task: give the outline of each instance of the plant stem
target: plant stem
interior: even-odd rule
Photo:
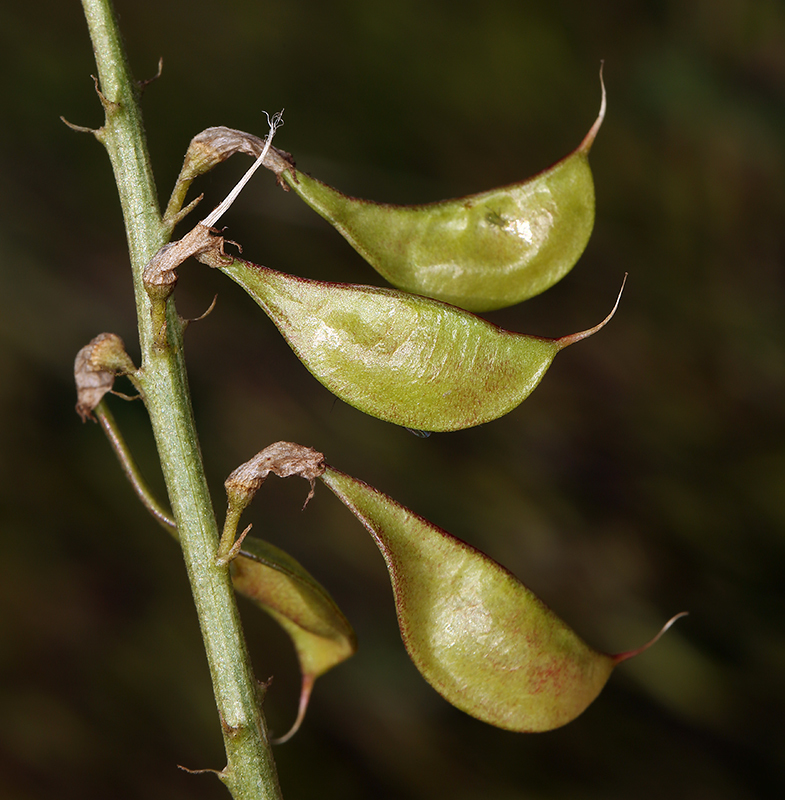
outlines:
[[[261,705],[261,692],[250,665],[227,566],[217,564],[218,530],[206,481],[192,413],[182,348],[183,326],[170,299],[167,310],[166,342],[160,346],[151,319],[151,306],[141,278],[146,264],[168,239],[168,229],[162,222],[138,104],[138,89],[130,74],[110,0],[82,0],[98,67],[101,99],[106,113],[105,126],[95,132],[110,156],[126,226],[138,316],[142,366],[137,375],[151,421],[197,610],[221,720],[228,765],[218,774],[236,800],[275,800],[281,796]]]

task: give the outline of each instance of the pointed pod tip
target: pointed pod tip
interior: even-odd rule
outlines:
[[[300,699],[297,717],[289,731],[282,736],[271,740],[272,744],[277,745],[282,744],[290,740],[298,731],[304,719],[310,699],[314,684],[314,676],[307,674],[303,674],[302,681]]]
[[[600,72],[599,74],[601,86],[601,106],[597,118],[589,131],[577,149],[580,152],[588,154],[603,123],[607,107],[607,98],[603,75],[604,59],[600,64]]]
[[[576,342],[589,337],[601,330],[614,316],[619,306],[622,294],[626,284],[628,273],[625,273],[615,304],[611,311],[606,318],[592,328],[574,334],[566,335],[553,341],[560,351]]]
[[[689,612],[684,611],[675,615],[669,620],[665,624],[657,634],[648,642],[639,648],[611,656],[616,664],[620,663],[636,656],[644,652],[657,642],[663,635],[667,631],[668,631],[677,620],[689,614]]]

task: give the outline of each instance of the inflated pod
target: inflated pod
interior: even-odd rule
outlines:
[[[291,163],[279,172],[279,178],[331,224],[386,280],[399,289],[439,299],[472,311],[486,311],[512,305],[545,291],[570,271],[584,251],[593,228],[595,209],[594,183],[587,156],[605,115],[605,87],[599,116],[580,146],[568,156],[531,179],[469,196],[423,205],[391,205],[350,197],[296,169]]]
[[[321,479],[366,527],[382,553],[390,575],[402,639],[410,657],[425,679],[450,703],[477,718],[502,728],[523,732],[539,732],[562,726],[581,714],[600,692],[615,666],[646,648],[615,655],[604,654],[590,647],[520,581],[490,557],[424,519],[372,487],[328,466]]]
[[[314,281],[285,274],[238,259],[223,259],[213,251],[198,258],[222,270],[249,293],[273,321],[301,361],[323,385],[345,402],[372,416],[418,431],[448,431],[471,427],[493,420],[511,411],[533,391],[558,352],[570,344],[595,332],[611,318],[586,331],[553,340],[506,331],[462,309],[428,298],[389,289]]]

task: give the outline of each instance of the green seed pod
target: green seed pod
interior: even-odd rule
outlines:
[[[510,572],[481,552],[420,517],[376,489],[328,466],[321,479],[366,527],[382,553],[390,575],[400,630],[407,652],[425,679],[451,704],[482,721],[518,732],[538,732],[560,727],[580,715],[598,695],[616,665],[642,651],[658,638],[638,650],[611,656],[592,649]]]
[[[333,667],[347,659],[356,651],[357,645],[353,629],[325,589],[291,556],[268,542],[247,536],[243,542],[240,556],[233,561],[231,566],[234,589],[247,597],[276,620],[290,636],[297,653],[302,675],[302,683],[299,710],[295,723],[286,735],[277,739],[278,743],[288,740],[298,729],[305,715],[315,680]]]
[[[614,313],[592,329],[553,340],[506,331],[470,313],[438,301],[389,289],[314,281],[287,275],[238,259],[227,261],[214,252],[198,256],[201,260],[220,269],[248,291],[276,325],[299,358],[314,376],[339,398],[369,415],[418,431],[449,431],[472,427],[500,417],[519,405],[534,390],[558,351],[600,329]]]
[[[476,312],[511,306],[546,290],[570,272],[587,245],[594,224],[595,204],[593,180],[588,161],[589,151],[604,118],[606,103],[604,85],[599,116],[579,147],[573,153],[531,179],[470,196],[418,206],[390,205],[349,197],[289,165],[278,176],[310,206],[334,226],[361,255],[395,288],[438,299]]]

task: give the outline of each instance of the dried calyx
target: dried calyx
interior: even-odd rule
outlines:
[[[201,199],[201,195],[183,209],[184,201],[193,181],[199,176],[206,173],[236,153],[241,153],[257,158],[264,152],[267,141],[252,134],[222,126],[207,129],[193,137],[189,146],[180,173],[174,187],[163,218],[165,224],[171,229],[191,211]],[[291,155],[268,145],[262,164],[279,175],[291,162]],[[275,132],[273,127],[281,124],[280,115],[275,115],[271,121],[271,133]]]
[[[112,391],[116,375],[132,374],[136,368],[125,350],[123,340],[114,333],[101,333],[79,351],[75,359],[74,374],[77,391],[77,398],[76,410],[83,420],[93,419],[93,411],[106,393]]]
[[[245,508],[271,472],[281,478],[297,475],[309,481],[310,489],[303,508],[313,496],[315,481],[325,471],[324,455],[314,449],[294,443],[281,441],[267,447],[232,472],[225,482],[225,487],[230,503]]]
[[[236,153],[240,153],[256,158],[260,157],[265,145],[265,139],[252,134],[222,126],[209,128],[196,135],[191,141],[178,180],[192,180],[210,170]],[[290,153],[271,147],[266,155],[264,162],[265,167],[279,174],[293,164]]]

